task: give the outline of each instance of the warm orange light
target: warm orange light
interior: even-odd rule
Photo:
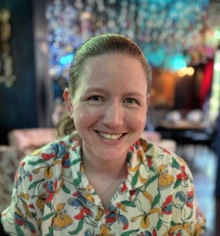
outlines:
[[[190,77],[191,76],[194,74],[194,68],[192,67],[187,67],[187,73]]]
[[[186,76],[187,75],[192,76],[194,73],[194,68],[190,67],[185,67],[183,68],[178,71],[177,72],[180,77]]]

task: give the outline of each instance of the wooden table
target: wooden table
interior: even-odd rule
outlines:
[[[194,123],[186,120],[182,120],[180,121],[175,123],[173,122],[165,121],[161,121],[159,124],[159,126],[165,128],[165,129],[176,130],[203,130],[207,127],[204,124],[200,123]]]

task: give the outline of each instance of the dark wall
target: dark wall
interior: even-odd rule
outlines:
[[[0,84],[0,144],[7,143],[7,132],[12,129],[17,128],[24,128],[37,127],[37,109],[35,77],[34,54],[33,25],[32,2],[31,0],[0,0],[0,8],[5,8],[11,10],[11,16],[12,36],[11,40],[12,54],[14,64],[14,73],[16,77],[16,81],[12,87],[6,88],[4,84]]]

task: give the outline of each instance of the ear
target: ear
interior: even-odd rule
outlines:
[[[73,118],[73,105],[71,100],[71,96],[69,91],[68,88],[66,88],[63,93],[63,97],[66,105],[66,107],[71,118]]]

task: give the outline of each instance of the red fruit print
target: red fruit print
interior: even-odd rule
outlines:
[[[56,190],[57,189],[58,181],[57,179],[54,183],[54,190]]]
[[[193,208],[194,193],[193,191],[192,191],[191,191],[188,193],[186,205],[191,208]]]
[[[153,229],[152,234],[152,236],[157,236],[157,234],[156,229]]]
[[[84,209],[84,213],[89,216],[91,215],[91,213],[90,209],[89,209],[85,207],[86,208],[82,208]]]
[[[25,224],[25,220],[21,219],[15,219],[15,223],[18,225],[24,225]]]
[[[153,162],[152,163],[152,158],[147,158],[148,167],[151,167]]]
[[[57,154],[53,153],[49,154],[45,153],[44,154],[43,152],[42,157],[44,160],[49,160],[57,156],[55,155]]]
[[[168,215],[172,214],[172,203],[171,205],[172,201],[172,195],[169,195],[166,199],[164,203],[162,205],[162,211],[163,213]]]
[[[30,173],[29,177],[29,181],[32,182],[32,175]]]
[[[181,166],[180,169],[183,171],[185,171],[185,166]]]
[[[133,153],[134,151],[134,146],[133,145],[128,149],[131,150]]]
[[[84,214],[83,215],[84,210],[82,208],[78,214],[74,216],[74,219],[79,220],[81,220],[82,219]]]
[[[51,193],[49,193],[45,201],[45,203],[47,203],[51,202],[53,198],[53,194]]]
[[[123,226],[123,230],[126,230],[128,228],[129,224],[127,223]]]
[[[80,195],[80,193],[79,192],[75,192],[71,195],[75,197],[76,197]]]
[[[113,223],[117,220],[118,216],[116,214],[115,216],[107,217],[106,219],[106,223]]]
[[[138,139],[135,144],[138,146],[140,146],[140,141]]]
[[[122,188],[121,187],[121,191],[122,193],[126,191],[127,189],[127,187],[124,181]]]
[[[33,204],[29,204],[28,207],[32,209],[34,209],[34,205]]]
[[[21,162],[20,165],[20,166],[24,166],[25,164],[25,162]]]
[[[132,189],[134,190],[130,190],[130,196],[132,196],[136,195],[136,189]]]
[[[106,209],[105,211],[105,215],[109,215],[111,211],[109,210],[111,209]]]
[[[185,166],[181,166],[180,169],[181,169],[181,173],[180,173],[176,176],[178,180],[187,180],[188,178],[188,176],[185,172]]]
[[[65,156],[63,158],[64,161],[68,159],[69,157],[69,152],[67,152]]]

